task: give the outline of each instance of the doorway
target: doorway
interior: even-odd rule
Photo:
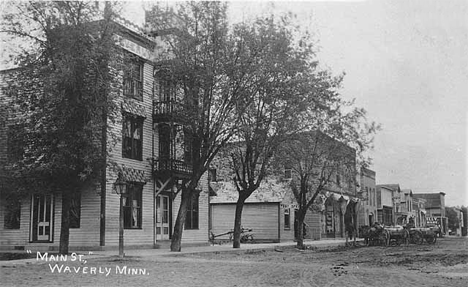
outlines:
[[[161,240],[170,240],[170,199],[168,195],[158,195],[156,198],[156,208],[155,212],[156,216],[156,241]]]
[[[53,195],[49,194],[36,194],[32,196],[32,203],[30,239],[33,242],[53,242],[53,208],[54,200]]]

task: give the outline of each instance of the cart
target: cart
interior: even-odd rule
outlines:
[[[388,231],[389,235],[386,245],[395,246],[403,244],[406,246],[409,244],[410,233],[409,232],[405,227],[401,226],[392,226],[388,227],[384,227],[384,229]]]

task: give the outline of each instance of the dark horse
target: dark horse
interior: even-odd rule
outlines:
[[[373,226],[367,226],[367,225],[359,227],[359,233],[364,239],[366,245],[373,245],[374,243],[381,244],[386,244],[386,243],[388,239],[388,233],[380,224],[376,223],[375,222]]]

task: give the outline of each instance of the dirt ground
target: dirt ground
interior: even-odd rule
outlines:
[[[115,258],[90,258],[86,263],[77,261],[54,262],[35,261],[31,263],[4,264],[0,263],[0,286],[205,286],[392,286],[467,286],[468,278],[468,238],[448,237],[437,240],[436,245],[416,245],[388,247],[341,247],[324,250],[310,250],[300,251],[292,247],[283,247],[279,249],[238,250],[234,252],[221,252],[135,257],[127,258],[122,261]],[[62,269],[59,274],[57,269],[50,270],[55,264],[62,265]],[[132,271],[140,274],[132,275]]]

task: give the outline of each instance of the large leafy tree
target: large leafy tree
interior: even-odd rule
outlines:
[[[184,2],[176,5],[169,9],[154,6],[148,14],[147,20],[150,27],[160,35],[167,47],[168,53],[159,54],[160,69],[166,71],[166,76],[173,81],[181,95],[184,109],[183,116],[186,120],[184,127],[184,132],[188,142],[190,161],[193,167],[190,178],[184,181],[181,188],[181,202],[174,227],[171,245],[171,251],[180,251],[182,235],[189,199],[197,193],[197,189],[201,176],[206,172],[210,163],[221,147],[232,137],[236,125],[233,116],[234,107],[242,91],[242,81],[233,82],[227,80],[227,74],[236,73],[235,67],[237,59],[233,45],[234,42],[229,32],[226,13],[227,9],[226,3],[218,2]]]
[[[320,74],[315,57],[313,42],[307,33],[301,37],[297,37],[298,31],[288,14],[277,18],[273,17],[258,19],[253,23],[243,23],[236,26],[234,32],[241,63],[236,69],[246,74],[243,95],[236,105],[236,111],[238,128],[235,137],[240,142],[227,149],[230,154],[234,175],[234,180],[239,196],[236,204],[233,248],[240,248],[241,221],[243,206],[246,200],[259,187],[261,183],[270,172],[271,161],[278,149],[285,141],[295,134],[308,129],[311,111],[327,107],[334,99],[322,90],[324,86]]]
[[[107,143],[109,138],[108,120],[112,121],[117,108],[112,96],[118,87],[116,70],[111,68],[114,64],[111,56],[115,50],[113,38],[112,7],[108,2],[104,7],[96,2],[82,1],[57,1],[55,2],[18,2],[11,5],[10,13],[4,13],[2,21],[2,31],[16,41],[30,44],[16,55],[16,63],[22,67],[18,71],[22,80],[14,82],[7,87],[7,91],[13,103],[10,113],[15,116],[14,122],[18,128],[14,134],[14,140],[23,146],[22,154],[9,168],[15,187],[43,192],[61,193],[62,199],[60,246],[60,253],[68,254],[70,217],[70,209],[72,196],[95,183],[106,170]]]

